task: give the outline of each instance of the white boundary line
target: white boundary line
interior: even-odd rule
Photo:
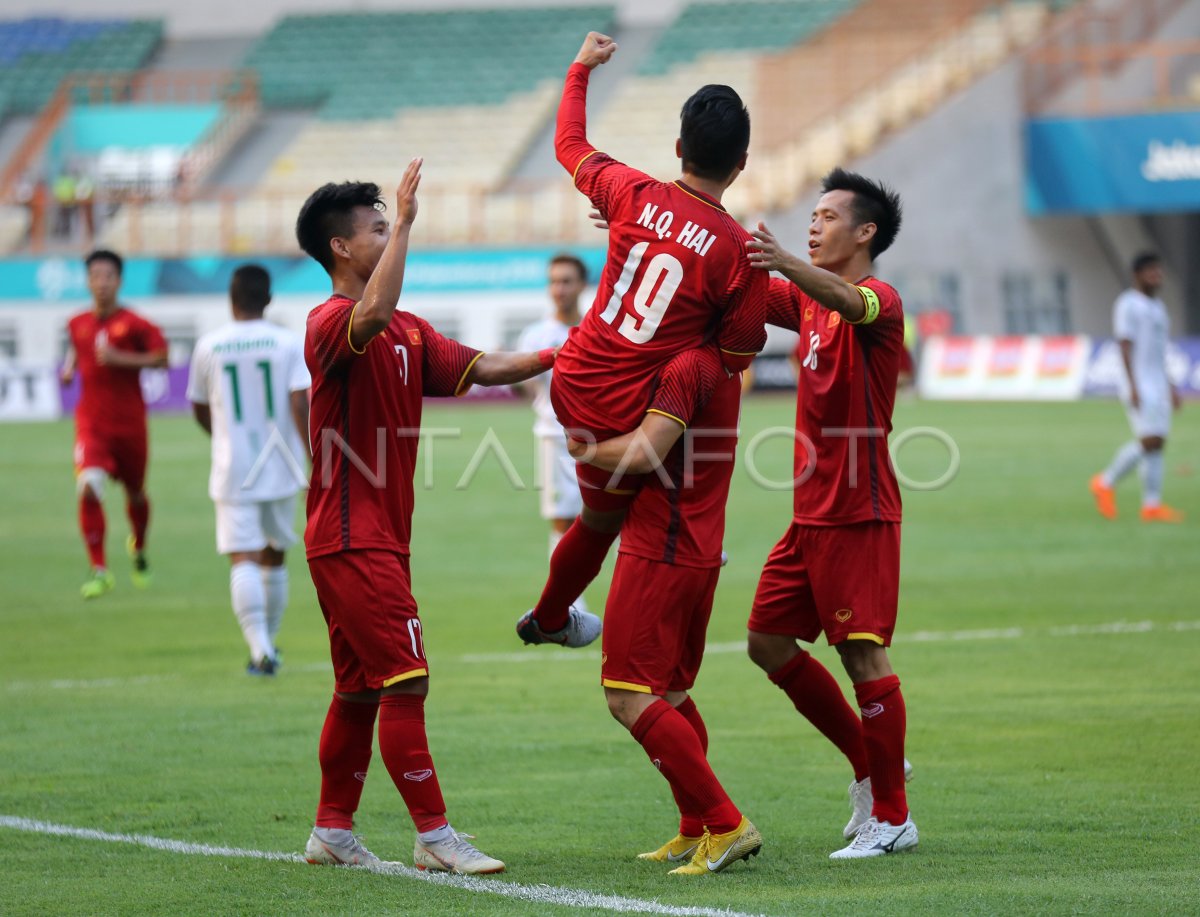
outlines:
[[[1200,631],[1200,620],[1162,622],[1144,621],[1117,621],[1097,624],[1061,625],[1038,628],[1015,627],[948,631],[920,631],[903,634],[896,638],[895,644],[1005,640],[1183,632]],[[444,661],[462,664],[506,664],[599,662],[600,653],[588,650],[579,651],[548,648],[543,651],[530,649],[516,652],[464,654]],[[13,681],[0,684],[0,690],[11,692],[45,690],[83,690],[107,688],[123,688],[179,680],[179,675],[165,674],[83,680],[56,679],[44,681]],[[743,641],[707,644],[705,655],[745,653],[747,644]],[[288,673],[326,673],[332,671],[330,663],[325,662],[286,667]]]
[[[663,915],[667,917],[762,917],[720,908],[666,905],[659,902],[546,885],[527,885],[452,874],[421,871],[400,863],[388,862],[375,869],[348,867],[359,871],[367,871],[446,886],[467,892],[491,894],[523,901],[569,907],[611,911],[616,913]],[[293,863],[305,863],[304,857],[298,854],[198,844],[147,835],[121,834],[57,824],[0,814],[0,827],[37,834],[104,842],[129,844],[177,854],[255,859]]]

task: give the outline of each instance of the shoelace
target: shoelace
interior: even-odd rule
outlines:
[[[876,821],[872,820],[868,820],[860,829],[851,845],[855,849],[869,849],[874,846],[882,829],[880,824]]]
[[[350,854],[371,858],[375,857],[365,846],[363,842],[362,836],[351,834],[352,842],[347,846]]]
[[[484,858],[485,855],[469,842],[476,837],[465,832],[457,832],[451,837],[442,842],[462,858]]]

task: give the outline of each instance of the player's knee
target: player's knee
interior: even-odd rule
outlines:
[[[799,651],[793,638],[779,635],[748,631],[747,649],[749,657],[759,668],[768,673],[773,672],[785,665]]]
[[[427,675],[415,678],[407,679],[382,689],[381,696],[387,696],[393,694],[407,694],[422,697],[427,697],[429,689],[429,679]]]
[[[585,506],[580,517],[583,524],[597,532],[610,534],[619,532],[626,514],[626,509],[603,512],[595,510]]]
[[[885,677],[893,673],[884,647],[871,641],[861,640],[846,640],[836,646],[844,668],[851,680],[856,684]]]
[[[83,468],[78,474],[76,479],[77,489],[77,497],[102,503],[107,474],[102,468]]]
[[[1163,450],[1166,441],[1161,437],[1147,437],[1142,439],[1142,448],[1145,453],[1155,453]]]
[[[634,703],[635,699],[632,692],[616,689],[605,688],[605,695],[608,708],[611,715],[627,729],[631,729],[636,721],[640,711],[635,710]]]

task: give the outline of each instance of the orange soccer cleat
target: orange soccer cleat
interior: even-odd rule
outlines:
[[[1101,474],[1096,474],[1091,478],[1089,486],[1096,502],[1097,509],[1101,515],[1108,519],[1114,519],[1118,516],[1114,489],[1106,485]]]
[[[1155,506],[1144,506],[1141,511],[1141,521],[1146,522],[1153,522],[1177,524],[1184,522],[1184,513],[1168,506],[1162,505]]]

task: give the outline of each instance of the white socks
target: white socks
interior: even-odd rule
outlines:
[[[274,644],[280,628],[284,611],[288,603],[289,591],[288,572],[286,566],[262,566],[262,579],[265,595],[265,604],[268,634],[272,644]]]
[[[1143,488],[1143,507],[1152,508],[1160,505],[1164,474],[1164,454],[1162,450],[1148,452],[1143,455],[1141,473]]]
[[[258,663],[265,659],[274,659],[275,654],[273,644],[268,630],[264,581],[259,565],[248,560],[231,565],[230,586],[232,608],[241,628],[250,652],[252,662]]]
[[[1117,452],[1109,466],[1102,475],[1102,480],[1107,487],[1112,488],[1136,466],[1143,456],[1142,446],[1136,439],[1123,445]]]

